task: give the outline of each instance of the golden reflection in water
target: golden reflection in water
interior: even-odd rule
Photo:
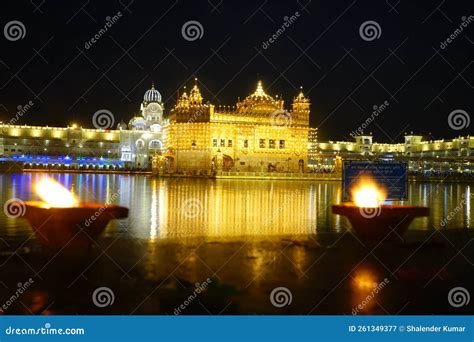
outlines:
[[[331,213],[331,205],[341,201],[341,182],[262,180],[215,180],[164,178],[133,175],[73,174],[47,174],[69,189],[73,188],[82,202],[115,203],[130,208],[129,219],[112,222],[103,235],[110,237],[122,232],[131,237],[155,241],[162,238],[208,237],[222,239],[234,239],[243,236],[267,237],[278,235],[304,235],[327,231],[342,231],[351,227],[346,218]],[[405,204],[429,206],[431,211],[429,218],[417,218],[411,226],[414,230],[439,228],[442,220],[452,213],[444,228],[472,228],[472,187],[466,184],[409,183],[409,199]],[[11,198],[26,200],[36,199],[31,185],[45,175],[40,173],[26,174],[0,175],[0,202],[4,203]],[[0,236],[23,236],[31,234],[31,229],[26,221],[0,214]],[[465,205],[459,207],[463,200]]]
[[[168,206],[162,211],[170,229],[164,229],[164,223],[159,221],[159,237],[184,236],[188,237],[193,236],[224,237],[248,235],[261,236],[288,234],[298,235],[313,232],[316,226],[316,209],[313,203],[317,203],[314,192],[310,191],[310,187],[301,187],[296,185],[288,187],[288,183],[260,182],[260,184],[253,181],[210,182],[205,186],[196,186],[196,182],[182,181],[181,184],[169,184],[167,193],[159,193],[167,199],[159,202]],[[307,211],[314,211],[310,216]]]
[[[465,191],[464,197],[466,202],[465,207],[466,227],[467,228],[471,228],[471,197],[473,197],[474,195],[474,193],[472,193],[469,185],[467,185]]]
[[[367,268],[359,268],[355,273],[352,279],[351,286],[353,295],[352,298],[352,306],[357,313],[370,313],[377,303],[378,284],[376,274],[371,270]]]
[[[247,255],[248,263],[249,267],[246,267],[238,272],[246,272],[247,274],[246,278],[250,279],[249,280],[247,287],[253,284],[258,284],[266,279],[266,274],[269,272],[273,272],[272,264],[275,262],[276,258],[280,257],[284,258],[284,256],[280,254],[279,249],[275,250],[260,248],[253,245],[249,250],[249,254]]]
[[[157,191],[156,180],[152,180],[151,206],[150,223],[150,240],[154,241],[155,240],[157,235],[158,217],[158,203],[157,198],[158,196]]]

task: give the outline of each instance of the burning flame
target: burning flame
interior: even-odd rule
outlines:
[[[366,175],[363,175],[359,177],[358,183],[353,186],[352,193],[352,199],[355,204],[360,207],[374,208],[380,206],[385,199],[387,195],[385,190],[379,186],[377,184],[371,177]]]
[[[46,204],[49,207],[60,207],[64,208],[69,207],[79,207],[79,202],[75,195],[69,191],[59,183],[49,178],[44,178],[38,182],[35,187],[35,191],[39,196]]]

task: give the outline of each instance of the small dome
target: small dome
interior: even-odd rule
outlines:
[[[263,85],[262,81],[258,81],[257,86],[257,88],[255,92],[247,97],[247,99],[259,101],[274,101],[274,100],[270,95],[266,94],[264,90],[263,89]]]
[[[122,119],[121,122],[117,125],[117,129],[120,130],[127,130],[127,125]]]
[[[130,128],[135,129],[142,130],[146,128],[146,122],[144,118],[140,116],[136,116],[132,118],[129,123]]]
[[[154,84],[152,84],[152,88],[146,91],[144,95],[144,101],[147,102],[162,102],[162,98],[160,93],[155,89]]]

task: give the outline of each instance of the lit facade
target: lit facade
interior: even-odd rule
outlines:
[[[365,135],[357,136],[355,142],[339,141],[318,142],[316,155],[314,162],[310,163],[310,168],[314,170],[325,169],[332,170],[334,167],[335,156],[339,156],[343,159],[389,159],[405,160],[409,162],[410,171],[454,171],[463,172],[465,171],[474,172],[474,137],[468,136],[451,139],[432,140],[422,135],[415,135],[412,133],[404,135],[404,143],[375,143],[371,135]]]
[[[406,134],[403,143],[384,144],[374,142],[371,135],[356,136],[355,141],[318,141],[317,129],[309,127],[310,101],[301,91],[293,98],[290,108],[285,110],[283,98],[269,96],[265,91],[262,82],[258,82],[254,92],[242,100],[238,100],[235,106],[216,106],[204,100],[196,83],[189,93],[183,92],[176,104],[166,115],[161,95],[154,86],[145,92],[139,111],[128,123],[120,122],[116,129],[87,129],[73,125],[69,127],[48,127],[5,124],[0,124],[0,159],[20,161],[30,168],[41,167],[84,169],[118,168],[152,170],[159,174],[214,175],[228,172],[237,173],[293,173],[337,171],[336,160],[353,159],[393,159],[408,160],[411,171],[428,170],[440,170],[473,171],[473,161],[474,137],[460,137],[449,140],[430,140],[420,135]]]
[[[163,131],[164,141],[167,151],[166,158],[174,171],[190,171],[206,174],[210,172],[232,171],[239,172],[286,172],[301,173],[306,171],[308,156],[308,142],[310,102],[301,91],[293,100],[291,110],[284,110],[284,100],[277,98],[273,98],[264,91],[262,82],[258,82],[256,91],[232,107],[216,106],[209,103],[204,103],[198,86],[194,85],[189,94],[184,92],[170,113],[168,122]]]

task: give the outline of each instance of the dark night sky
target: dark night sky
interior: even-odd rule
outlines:
[[[389,100],[389,107],[366,129],[373,132],[377,141],[401,141],[401,135],[406,131],[430,133],[436,138],[471,134],[473,125],[458,131],[449,128],[447,118],[454,109],[463,109],[473,116],[473,61],[474,21],[444,50],[439,45],[461,25],[462,17],[474,14],[472,0],[446,2],[438,1],[381,0],[377,1],[228,1],[54,1],[2,1],[0,22],[2,28],[12,20],[20,20],[27,30],[24,39],[10,41],[0,34],[0,120],[7,122],[14,116],[17,106],[33,101],[35,105],[17,122],[27,124],[64,126],[75,121],[90,128],[93,113],[103,108],[113,111],[117,121],[127,120],[138,110],[143,95],[153,80],[166,101],[166,112],[174,105],[177,89],[185,84],[191,85],[194,75],[198,77],[205,98],[215,104],[234,105],[238,96],[244,97],[254,90],[258,77],[263,80],[269,94],[283,94],[287,107],[301,84],[312,101],[311,125],[319,128],[319,140],[344,139],[369,116],[373,106]],[[199,21],[205,29],[202,38],[194,41],[184,40],[180,28],[189,20]],[[381,37],[371,41],[362,40],[358,28],[367,20],[377,21],[381,28]],[[87,51],[84,46],[105,24],[107,16],[112,16],[119,11],[124,15]],[[297,10],[301,15],[267,50],[261,47],[283,24],[284,17],[293,15]]]

